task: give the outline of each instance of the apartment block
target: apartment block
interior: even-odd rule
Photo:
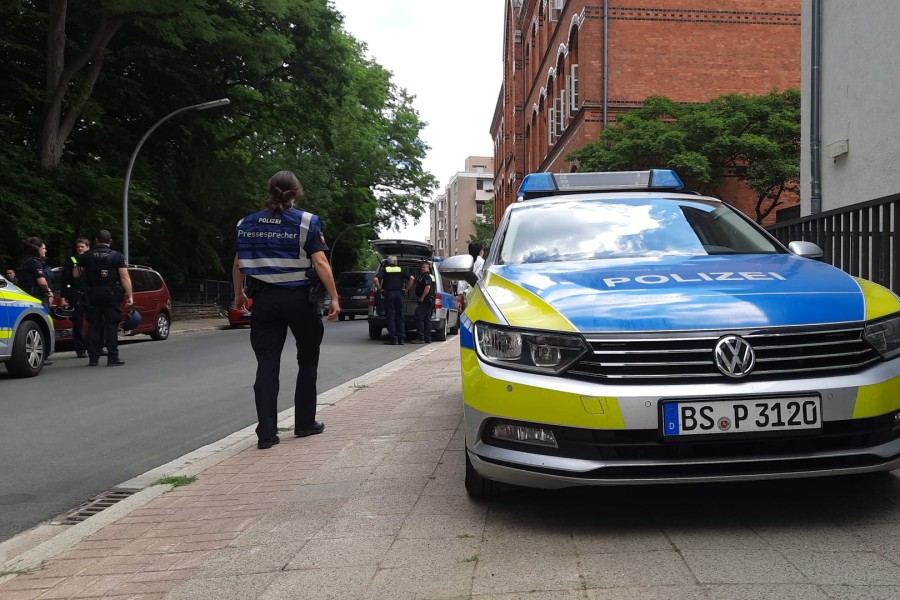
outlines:
[[[492,157],[469,156],[465,160],[465,169],[453,175],[442,193],[434,198],[430,211],[430,241],[434,245],[436,257],[443,258],[468,252],[469,238],[475,234],[475,220],[483,218],[484,205],[494,198],[494,162]]]
[[[617,115],[641,105],[649,96],[665,96],[679,102],[705,102],[728,93],[760,94],[801,87],[801,0],[507,0],[503,36],[503,79],[490,130],[494,141],[495,191],[495,216],[498,220],[515,196],[523,175],[533,172],[571,172],[578,166],[567,158],[568,153],[596,140],[605,127],[615,124]],[[747,214],[754,215],[755,194],[736,179],[727,178],[718,189],[721,196]]]

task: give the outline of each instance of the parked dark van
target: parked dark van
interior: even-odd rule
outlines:
[[[352,320],[357,316],[367,316],[368,310],[369,292],[374,289],[374,271],[347,271],[339,275],[336,282],[336,286],[339,293],[341,312],[338,319],[342,321],[348,318]]]

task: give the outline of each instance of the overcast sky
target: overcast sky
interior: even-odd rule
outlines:
[[[393,74],[392,81],[415,96],[414,105],[426,126],[420,135],[431,148],[423,166],[439,180],[441,192],[456,172],[464,170],[466,156],[494,156],[490,127],[502,80],[502,44],[504,5],[503,0],[330,0],[335,8],[345,16],[344,27],[347,32],[368,45],[369,56]],[[427,212],[417,225],[400,231],[383,232],[381,237],[397,237],[424,241],[429,232]]]

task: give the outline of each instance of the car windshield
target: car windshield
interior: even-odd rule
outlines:
[[[558,201],[519,206],[512,212],[499,255],[499,263],[511,264],[677,255],[752,254],[782,252],[763,233],[730,208],[718,202],[697,199],[641,198],[608,198],[593,200]]]

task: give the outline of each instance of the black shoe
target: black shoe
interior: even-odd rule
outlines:
[[[404,341],[401,337],[399,340],[398,338],[398,345],[404,345],[405,342]]]
[[[258,449],[268,449],[280,442],[280,438],[277,435],[272,438],[266,439],[267,440],[259,439],[258,442]]]
[[[424,340],[420,339],[415,339],[410,342],[410,343],[415,344],[424,344],[425,342]]]
[[[325,426],[324,422],[313,421],[312,425],[308,428],[302,429],[295,429],[295,437],[304,437],[321,433],[324,431]]]
[[[386,341],[385,340],[384,345],[397,345],[400,343],[396,340],[392,339],[393,340]]]
[[[125,365],[125,362],[119,359],[108,359],[107,365],[108,367],[121,366]]]
[[[90,360],[87,366],[94,367],[98,366],[98,364],[99,364],[97,360]]]
[[[76,357],[79,358],[83,358],[87,357],[87,355],[86,351],[80,350],[82,351],[76,351]]]

